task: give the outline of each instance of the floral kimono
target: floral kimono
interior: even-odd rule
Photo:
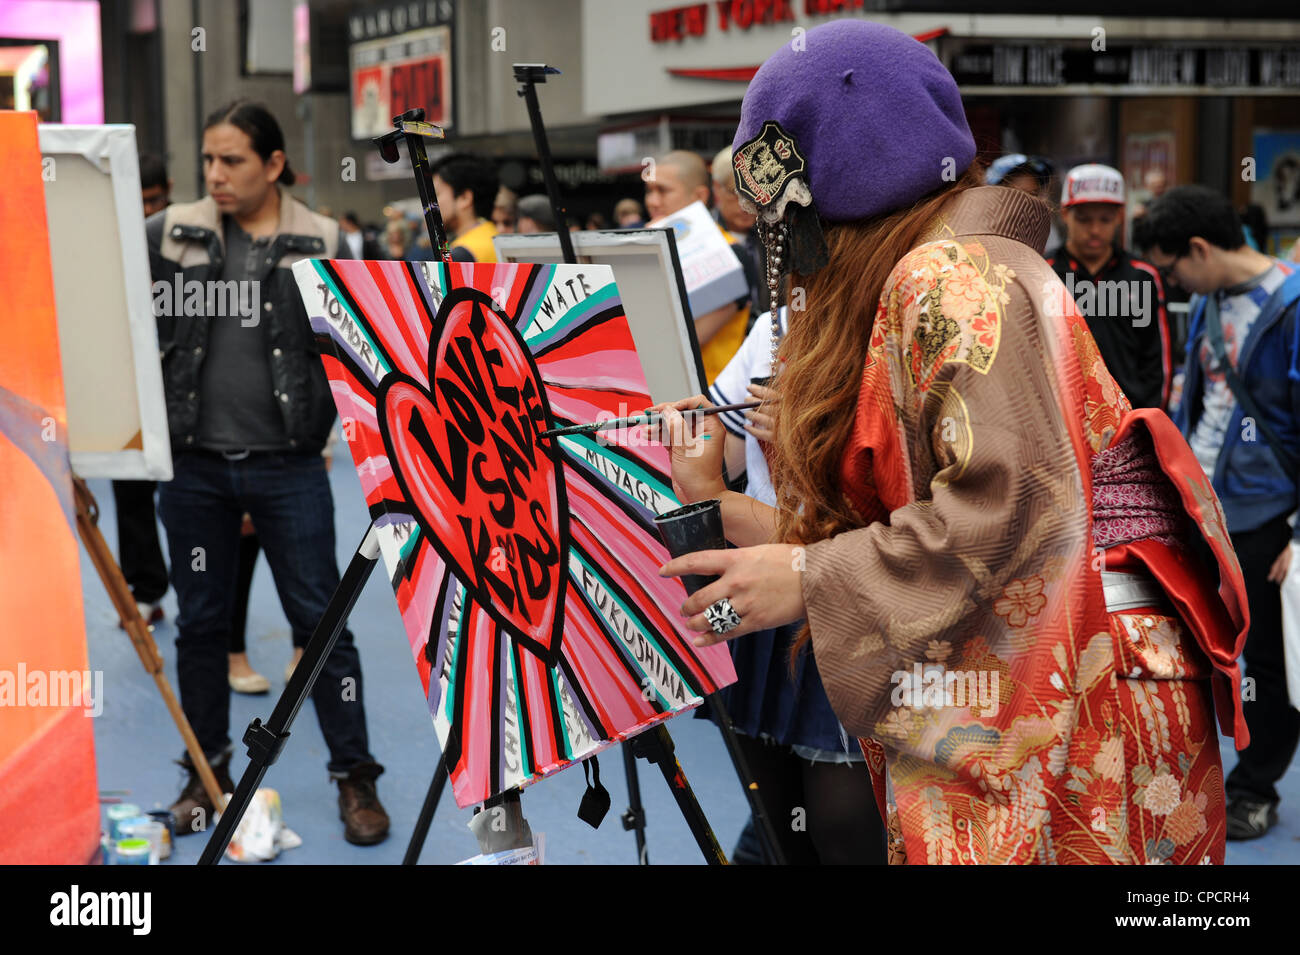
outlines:
[[[1049,226],[1045,207],[1016,190],[982,186],[956,196],[931,236],[895,266],[879,302],[852,434],[839,472],[842,488],[863,526],[807,547],[803,589],[815,655],[832,705],[848,731],[862,738],[884,813],[884,768],[897,806],[890,823],[893,860],[914,863],[1222,863],[1225,845],[1224,794],[1215,720],[1243,748],[1247,741],[1236,664],[1249,624],[1242,580],[1214,492],[1172,422],[1159,410],[1133,411],[1111,377],[1071,296],[1039,254]]]

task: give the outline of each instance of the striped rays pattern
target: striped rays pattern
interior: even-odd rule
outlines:
[[[428,707],[445,754],[456,804],[464,808],[512,787],[523,787],[702,702],[702,697],[736,679],[725,646],[696,649],[676,612],[685,597],[680,582],[656,574],[668,556],[653,526],[653,516],[676,507],[664,448],[639,445],[624,433],[560,438],[550,452],[563,504],[563,584],[559,596],[562,637],[549,657],[510,631],[448,558],[406,494],[381,432],[384,379],[399,374],[428,390],[441,307],[459,289],[475,289],[489,297],[542,382],[549,427],[628,415],[652,403],[610,268],[605,266],[454,264],[307,260],[294,267],[380,544]]]

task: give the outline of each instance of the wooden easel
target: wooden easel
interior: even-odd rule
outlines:
[[[140,614],[137,604],[121,570],[98,527],[99,505],[83,479],[73,474],[77,526],[82,542],[120,617],[122,625],[135,648],[146,671],[153,677],[165,704],[182,737],[191,760],[214,807],[220,812],[225,806],[224,795],[165,674],[163,660],[147,623]]]

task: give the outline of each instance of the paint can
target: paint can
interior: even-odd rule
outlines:
[[[147,815],[153,820],[161,824],[162,828],[162,846],[159,859],[167,859],[171,856],[174,833],[174,815],[170,810],[162,809],[148,811]]]
[[[151,849],[149,840],[140,838],[120,839],[115,845],[112,864],[117,865],[150,865]]]
[[[142,811],[138,805],[127,803],[121,803],[107,807],[108,839],[110,844],[115,844],[121,837],[119,830],[119,824],[124,820],[140,816]]]

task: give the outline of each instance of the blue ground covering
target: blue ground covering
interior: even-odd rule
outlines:
[[[327,752],[309,701],[293,726],[291,740],[263,784],[280,792],[286,821],[304,840],[302,847],[282,853],[273,864],[396,864],[401,861],[431,777],[438,749],[394,599],[380,562],[349,620],[361,653],[372,751],[388,771],[379,779],[379,793],[394,823],[389,840],[375,847],[356,847],[344,842],[334,790],[325,770]],[[184,776],[173,763],[184,747],[152,681],[144,672],[87,557],[82,553],[82,578],[91,667],[104,671],[105,707],[94,728],[100,791],[127,790],[125,799],[148,809],[168,806],[178,795]],[[602,779],[612,795],[611,811],[598,831],[575,818],[584,787],[582,772],[576,766],[526,790],[521,804],[534,831],[546,832],[549,864],[633,864],[637,860],[632,834],[622,830],[618,817],[628,805],[621,752],[613,749],[602,757]],[[731,852],[747,815],[747,805],[718,732],[710,723],[685,716],[669,722],[680,761],[725,850]],[[233,694],[230,736],[236,741],[235,780],[248,761],[238,740],[253,717],[267,718],[284,686],[283,670],[291,655],[290,633],[263,558],[253,582],[247,645],[252,664],[272,681],[272,694],[258,698]],[[648,819],[647,842],[651,863],[696,864],[703,860],[658,771],[640,762],[641,791]],[[1265,839],[1228,845],[1229,864],[1288,863],[1300,862],[1300,764],[1295,764],[1282,782],[1281,824]],[[340,568],[345,566],[366,527],[366,509],[354,468],[344,452],[331,472]],[[471,812],[457,809],[447,788],[426,841],[421,863],[449,865],[477,853],[477,844],[465,825]],[[175,689],[174,594],[163,601],[169,618],[154,631]],[[108,481],[91,481],[89,485],[102,506],[101,527],[111,547],[116,547],[115,519]],[[179,840],[169,865],[196,863],[206,836],[195,835]],[[1232,765],[1231,747],[1223,745],[1225,765]]]

